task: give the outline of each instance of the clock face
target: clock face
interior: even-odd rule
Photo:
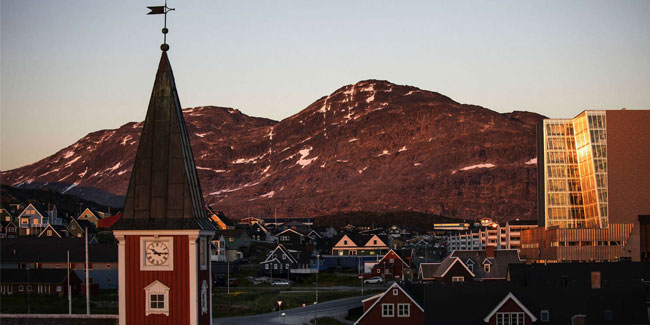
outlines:
[[[169,258],[169,249],[166,242],[158,241],[154,241],[152,242],[148,242],[146,248],[146,260],[147,264],[152,265],[156,265],[156,266],[165,264]]]

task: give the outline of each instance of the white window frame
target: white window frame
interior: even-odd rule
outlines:
[[[277,266],[279,265],[274,263],[273,265],[273,269],[276,270],[277,270]]]
[[[396,296],[397,296],[399,292],[398,289],[393,289],[392,292],[393,295]]]
[[[382,317],[394,317],[394,305],[391,303],[387,304],[382,304]]]
[[[452,278],[452,282],[464,282],[464,276],[453,276]]]
[[[24,286],[23,285],[19,285],[18,288],[18,292],[23,292],[24,290]]]
[[[473,268],[474,264],[470,263],[471,264],[467,264],[467,266],[470,271],[470,272],[474,272],[474,269]]]
[[[525,323],[525,313],[523,312],[497,312],[496,315],[496,324],[499,325],[524,325]]]
[[[541,310],[540,313],[540,321],[543,322],[549,322],[550,320],[550,314],[549,310]]]
[[[269,269],[269,265],[267,262],[265,265],[265,269],[268,270]]]
[[[170,288],[165,285],[160,281],[156,280],[144,288],[145,292],[146,299],[145,314],[147,316],[153,314],[163,314],[169,317],[169,292]],[[152,295],[163,295],[163,308],[151,308],[151,301]]]
[[[47,236],[52,236],[52,230],[47,230],[47,234],[46,232]]]
[[[484,270],[487,274],[488,273],[491,271],[491,267],[489,263],[485,263],[487,264],[484,264]]]
[[[410,303],[399,303],[397,306],[397,317],[410,317]]]
[[[208,257],[207,256],[208,249],[207,248],[207,240],[205,237],[201,237],[199,241],[199,255],[200,269],[203,270],[207,270],[208,267],[207,264]]]

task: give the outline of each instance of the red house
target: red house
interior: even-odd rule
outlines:
[[[214,235],[216,228],[207,215],[186,126],[167,53],[163,52],[160,60],[127,191],[122,215],[112,228],[118,243],[119,283],[118,291],[119,305],[119,324],[199,324],[206,325],[211,323],[211,267],[208,244]]]
[[[384,255],[372,268],[371,272],[371,276],[380,276],[384,278],[403,278],[404,272],[408,270],[410,266],[392,249]]]
[[[403,288],[395,283],[384,292],[366,299],[362,301],[364,308],[364,314],[353,324],[366,325],[379,325],[384,324],[388,325],[397,324],[424,324],[424,310],[419,303],[414,300]]]
[[[534,314],[529,311],[511,292],[484,318],[484,322],[485,322],[491,325],[504,324],[521,324],[528,325],[538,321]]]

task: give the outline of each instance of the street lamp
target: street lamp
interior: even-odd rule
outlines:
[[[278,300],[277,302],[279,307],[279,314],[281,311],[282,300]],[[282,315],[281,313],[280,315]]]

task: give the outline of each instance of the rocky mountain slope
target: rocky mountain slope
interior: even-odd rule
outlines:
[[[479,106],[460,104],[443,95],[409,86],[396,85],[386,81],[368,80],[340,88],[328,96],[322,97],[300,112],[279,122],[247,116],[235,109],[216,107],[197,107],[184,110],[186,120],[206,202],[237,218],[250,215],[317,216],[346,211],[372,211],[411,210],[472,219],[488,216],[501,220],[516,218],[534,219],[536,182],[535,147],[535,125],[542,117],[536,113],[520,112],[501,114]],[[128,123],[118,129],[93,132],[72,145],[36,163],[2,173],[2,183],[26,188],[45,187],[108,205],[120,206],[127,188],[142,123]]]

